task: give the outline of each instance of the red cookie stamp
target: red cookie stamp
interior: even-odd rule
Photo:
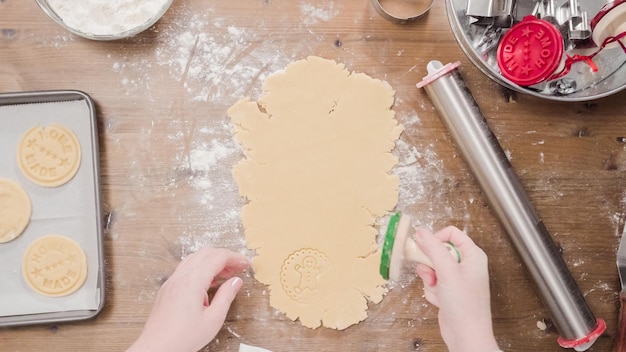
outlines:
[[[545,81],[557,71],[563,60],[564,46],[563,37],[556,27],[547,21],[538,19],[533,16],[526,16],[523,20],[515,25],[506,32],[500,41],[497,52],[497,60],[502,76],[514,83],[523,86],[530,86]]]

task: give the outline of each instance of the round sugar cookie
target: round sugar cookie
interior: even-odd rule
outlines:
[[[58,124],[45,126],[37,125],[26,132],[19,143],[17,151],[17,158],[20,169],[26,177],[38,185],[45,187],[57,187],[63,185],[74,177],[79,168],[81,157],[81,150],[79,142],[75,134],[70,130]]]
[[[36,239],[27,249],[22,260],[22,274],[28,285],[35,291],[45,296],[56,297],[70,295],[79,289],[85,282],[88,270],[87,265],[87,259],[81,247],[74,241],[66,236],[58,235],[49,235]]]
[[[8,242],[20,236],[25,229],[29,224],[32,208],[30,200],[27,194],[20,185],[9,179],[0,178],[0,243]]]

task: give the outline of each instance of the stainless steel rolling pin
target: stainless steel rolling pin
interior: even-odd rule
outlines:
[[[427,66],[428,74],[416,87],[424,88],[478,182],[492,209],[504,227],[536,286],[540,297],[560,335],[558,342],[560,346],[581,351],[588,350],[607,327],[602,319],[596,319],[574,280],[556,246],[522,186],[505,154],[491,130],[469,90],[457,70],[458,62],[445,65],[438,61],[431,61]]]

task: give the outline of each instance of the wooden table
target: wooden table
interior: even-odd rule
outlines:
[[[626,134],[625,93],[586,103],[557,103],[511,92],[491,81],[470,63],[455,41],[448,24],[443,1],[438,1],[426,18],[412,25],[393,25],[377,15],[368,1],[277,0],[263,1],[178,0],[155,27],[126,41],[95,42],[72,35],[50,20],[33,1],[5,0],[0,1],[0,92],[75,88],[86,92],[97,102],[101,156],[102,198],[105,211],[106,307],[96,319],[78,323],[0,329],[0,351],[121,351],[137,337],[159,287],[182,257],[203,245],[225,247],[252,256],[246,249],[240,219],[241,200],[229,170],[243,155],[231,135],[225,109],[244,96],[256,98],[267,75],[296,60],[315,55],[345,63],[348,69],[388,81],[396,89],[396,116],[406,129],[398,146],[402,181],[399,207],[435,230],[449,224],[464,228],[489,255],[495,334],[505,351],[560,351],[555,332],[524,268],[424,91],[414,88],[430,59],[463,62],[459,68],[550,232],[563,251],[566,262],[595,315],[606,320],[608,329],[591,350],[611,351],[616,328],[619,284],[614,257],[625,215],[624,170],[626,166],[625,145],[617,140]],[[236,351],[240,342],[279,351],[444,351],[437,323],[437,310],[424,300],[421,281],[410,278],[394,285],[380,304],[370,306],[368,320],[342,331],[303,328],[269,306],[267,289],[249,273],[244,276],[244,285],[219,336],[207,348],[212,351]],[[538,329],[538,321],[547,322],[548,329]]]

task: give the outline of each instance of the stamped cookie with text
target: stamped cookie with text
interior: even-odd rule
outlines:
[[[80,166],[81,154],[81,148],[78,140],[75,134],[70,130],[58,124],[43,126],[38,125],[32,128],[25,133],[18,145],[17,156],[19,167],[26,177],[38,185],[45,187],[57,187],[63,185],[74,177]]]
[[[36,239],[26,250],[22,263],[22,272],[25,280],[33,290],[43,295],[53,297],[65,296],[74,293],[84,284],[88,272],[86,256],[80,245],[68,237],[60,235],[49,235]]]

